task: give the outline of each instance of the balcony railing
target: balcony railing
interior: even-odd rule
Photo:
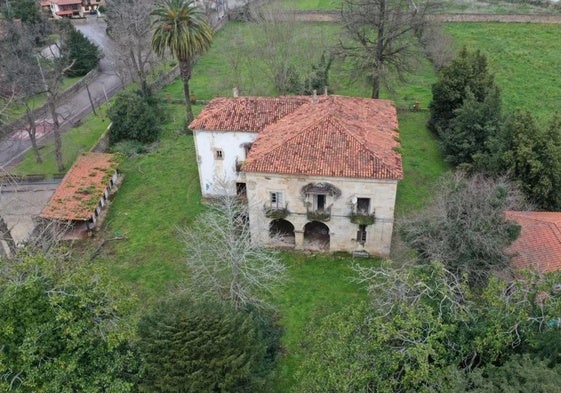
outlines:
[[[263,207],[265,215],[267,218],[278,219],[283,219],[287,217],[290,213],[288,210],[287,205],[283,206],[285,207],[268,205],[267,204]]]
[[[331,206],[329,206],[323,209],[314,209],[308,208],[307,211],[307,216],[308,220],[318,221],[322,221],[325,222],[330,221],[331,215]]]
[[[368,212],[360,211],[353,211],[350,216],[350,220],[353,224],[364,225],[371,225],[375,223],[375,214],[373,213],[369,214]]]

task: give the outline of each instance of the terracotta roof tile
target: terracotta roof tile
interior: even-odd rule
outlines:
[[[561,269],[561,212],[528,212],[509,211],[505,212],[507,219],[516,221],[521,227],[521,232],[519,237],[510,247],[505,250],[508,254],[513,254],[513,264],[519,268],[533,268],[538,271],[545,273]]]
[[[201,113],[194,121],[190,123],[189,128],[195,130],[224,131],[239,131],[258,132],[262,131],[264,127],[275,122],[295,110],[304,103],[309,102],[310,97],[294,96],[288,96],[286,97],[248,97],[226,98],[215,98],[205,107]]]
[[[60,6],[65,5],[82,4],[82,0],[52,0],[52,2]]]
[[[337,96],[318,96],[318,103],[312,103],[310,97],[306,97],[306,103],[278,121],[264,128],[257,138],[244,165],[244,171],[300,175],[333,176],[385,179],[399,179],[403,177],[401,156],[395,149],[399,147],[397,130],[398,126],[396,110],[391,101]]]
[[[41,217],[51,219],[61,220],[84,221],[90,219],[109,184],[109,180],[113,175],[118,166],[118,162],[114,154],[96,153],[89,153],[78,157],[73,165],[62,180],[60,184],[47,205],[40,214]]]

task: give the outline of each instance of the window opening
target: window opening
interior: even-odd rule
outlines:
[[[357,213],[362,214],[369,214],[370,208],[370,198],[358,198],[357,201]]]
[[[365,244],[366,240],[367,233],[366,229],[366,225],[359,225],[359,228],[357,232],[357,242],[363,245]]]

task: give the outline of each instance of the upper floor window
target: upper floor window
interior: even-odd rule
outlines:
[[[283,200],[283,196],[282,192],[270,192],[270,201],[271,207],[276,208],[282,208]]]
[[[215,152],[215,158],[218,160],[222,160],[224,155],[223,150],[219,149],[216,149]]]
[[[357,198],[357,203],[356,207],[358,215],[359,214],[369,214],[370,212],[370,198]]]
[[[325,194],[313,194],[313,209],[316,210],[324,210],[326,207],[326,203],[327,195]]]

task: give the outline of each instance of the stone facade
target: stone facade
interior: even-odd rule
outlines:
[[[355,252],[365,251],[372,255],[385,256],[389,255],[393,228],[395,199],[398,180],[383,180],[325,177],[289,176],[253,173],[246,173],[247,197],[249,205],[249,215],[252,238],[259,242],[268,243],[275,240],[275,223],[285,220],[293,226],[293,237],[289,234],[284,242],[286,246],[302,249]],[[360,212],[365,216],[364,222],[359,218],[353,221],[366,223],[364,236],[358,239],[360,224],[351,222],[351,216],[357,213],[357,203],[369,199],[368,210]],[[330,195],[329,191],[323,192],[320,187],[329,188],[329,184],[340,191],[340,195]],[[324,208],[318,209],[317,195],[325,195]],[[276,215],[274,210],[284,210],[288,213],[284,218],[277,218],[284,216],[283,211]],[[319,185],[320,191],[314,190],[309,184]],[[314,214],[319,210],[323,210],[326,215]],[[370,225],[368,217],[374,217],[374,223]],[[313,189],[305,193],[305,187]],[[277,193],[272,199],[271,193]],[[286,228],[286,224],[280,226]]]

